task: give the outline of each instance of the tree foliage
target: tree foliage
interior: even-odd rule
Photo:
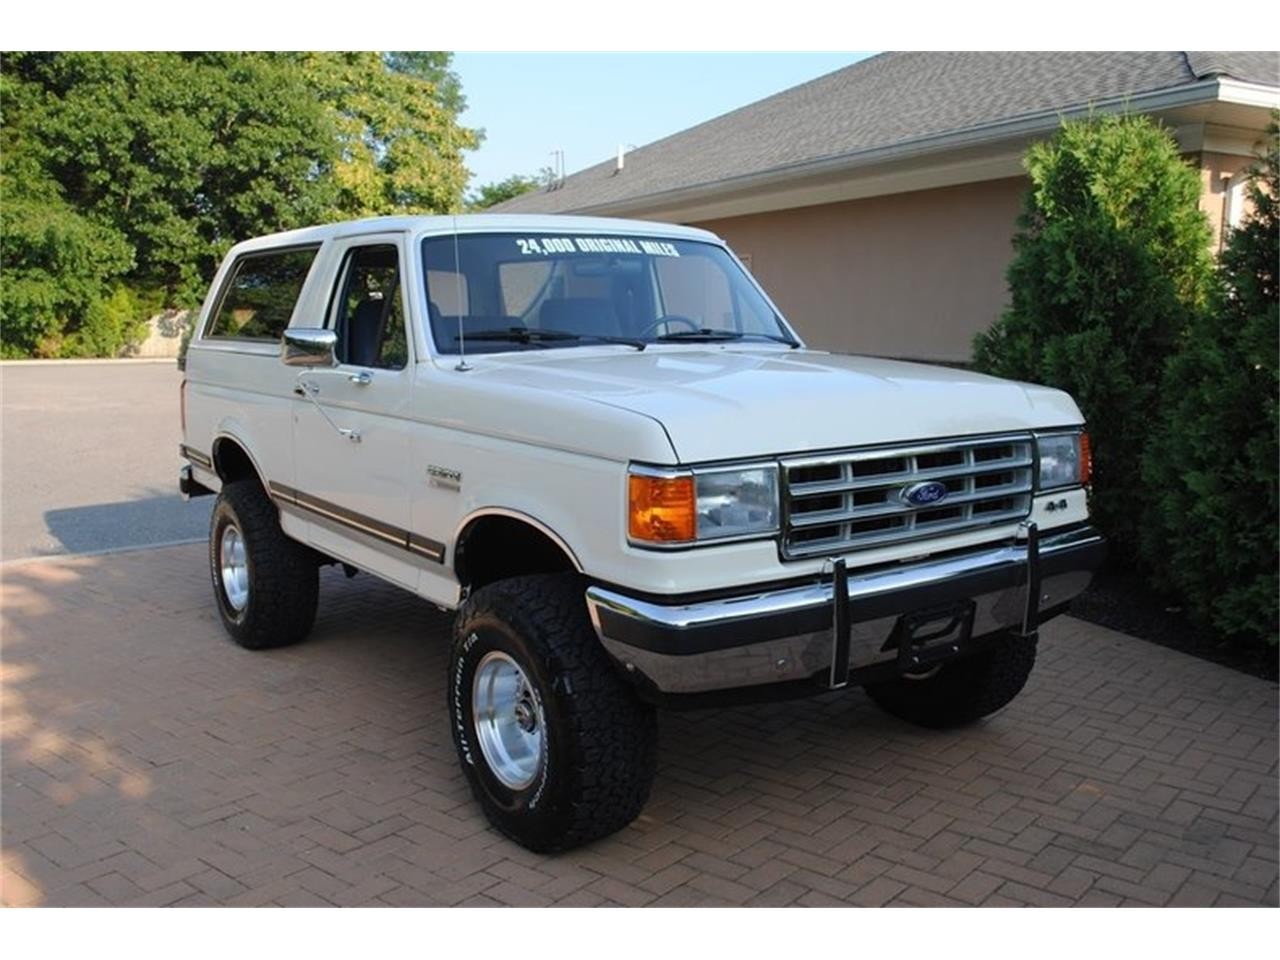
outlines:
[[[1206,309],[1195,316],[1168,363],[1162,385],[1160,416],[1144,461],[1147,489],[1159,492],[1147,530],[1144,553],[1151,568],[1161,573],[1166,585],[1185,597],[1191,609],[1226,635],[1262,638],[1275,644],[1280,586],[1277,581],[1280,469],[1280,444],[1277,437],[1278,341],[1280,334],[1277,281],[1280,258],[1280,129],[1272,123],[1266,153],[1250,174],[1251,214],[1229,235]]]
[[[442,101],[437,92],[438,70],[411,54],[396,54],[388,57],[375,53],[311,53],[298,55],[297,63],[308,86],[327,109],[336,136],[332,176],[337,190],[330,212],[334,216],[372,216],[396,213],[453,211],[459,207],[468,176],[461,153],[479,146],[477,132],[457,126],[455,113],[444,101],[462,103],[455,82]]]
[[[1066,123],[1053,139],[1032,146],[1025,161],[1031,182],[1014,241],[1015,256],[1007,273],[1012,304],[990,330],[975,339],[975,358],[979,368],[1002,376],[1048,384],[1067,390],[1077,399],[1089,423],[1095,450],[1094,513],[1120,553],[1136,553],[1145,501],[1141,486],[1141,455],[1162,402],[1158,387],[1167,357],[1203,301],[1211,276],[1210,229],[1199,207],[1200,185],[1197,173],[1182,159],[1172,138],[1148,117],[1111,117]]]
[[[139,317],[122,319],[132,311],[197,304],[222,255],[234,242],[256,235],[328,220],[400,212],[441,212],[459,209],[467,176],[461,153],[478,144],[478,133],[456,123],[464,100],[446,53],[69,53],[6,54],[0,76],[0,190],[1,316],[4,355],[114,353],[138,332]]]
[[[467,199],[467,210],[474,212],[482,211],[545,185],[546,181],[544,176],[534,177],[516,174],[501,181],[480,185]]]
[[[460,80],[451,68],[453,54],[439,51],[415,51],[411,52],[387,52],[384,58],[389,69],[397,73],[409,75],[430,84],[433,89],[435,98],[442,107],[454,116],[460,115],[466,108],[467,102],[462,92]]]
[[[85,318],[96,307],[114,279],[134,267],[134,250],[118,232],[80,213],[64,199],[56,181],[49,175],[40,143],[29,136],[26,127],[5,123],[0,147],[0,307],[3,326],[0,353],[4,357],[59,354],[68,317]],[[0,103],[7,118],[35,110],[35,91],[19,83],[6,71],[0,75]]]

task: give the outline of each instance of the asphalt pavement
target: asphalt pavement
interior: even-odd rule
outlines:
[[[177,491],[178,447],[180,440],[179,388],[182,376],[173,360],[155,362],[0,363],[0,560],[94,552],[202,539],[206,534],[212,498],[184,502]]]

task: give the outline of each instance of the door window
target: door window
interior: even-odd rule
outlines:
[[[356,248],[349,251],[337,292],[334,327],[338,337],[337,356],[340,364],[389,369],[403,369],[408,361],[407,334],[400,283],[399,257],[396,245],[386,244]]]

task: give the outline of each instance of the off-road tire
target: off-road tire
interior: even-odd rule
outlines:
[[[941,729],[963,726],[997,711],[1013,700],[1023,688],[1035,663],[1037,640],[1006,633],[994,641],[993,645],[982,653],[946,664],[934,675],[925,679],[900,678],[865,686],[866,693],[885,711],[908,722],[928,728]]]
[[[491,824],[511,839],[534,852],[552,852],[573,848],[615,832],[633,821],[647,802],[656,766],[657,729],[654,708],[642,702],[608,659],[589,621],[584,600],[584,582],[576,575],[520,576],[490,584],[473,593],[456,615],[447,691],[453,736],[464,773]],[[494,773],[484,755],[473,714],[473,687],[477,668],[486,655],[496,651],[512,659],[526,675],[538,698],[545,748],[532,782],[523,789],[508,789]]]
[[[276,508],[256,480],[248,479],[225,483],[212,510],[209,543],[209,563],[216,604],[224,627],[240,646],[256,650],[293,644],[306,638],[314,623],[318,597],[318,567],[313,551],[283,534]],[[244,541],[248,575],[248,601],[242,610],[235,609],[223,584],[219,554],[221,537],[228,524],[236,525]]]

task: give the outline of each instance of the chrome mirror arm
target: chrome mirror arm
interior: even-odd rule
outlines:
[[[341,427],[335,423],[315,397],[318,392],[318,387],[313,383],[302,379],[306,373],[305,369],[299,372],[295,382],[294,393],[309,400],[325,421],[342,437],[353,443],[361,443],[361,436],[358,430]]]

